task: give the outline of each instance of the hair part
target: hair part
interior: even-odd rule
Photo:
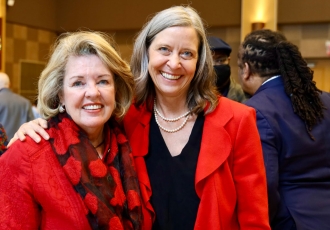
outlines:
[[[251,70],[251,73],[255,73],[262,77],[269,77],[280,74],[284,82],[285,93],[290,97],[294,112],[305,122],[307,131],[311,138],[314,139],[311,133],[313,127],[324,118],[324,109],[326,109],[320,98],[321,89],[320,91],[316,86],[316,84],[313,80],[313,71],[308,67],[306,62],[301,55],[297,46],[288,41],[281,33],[265,29],[252,32],[246,36],[242,44],[239,54],[239,65],[240,69],[244,63],[248,64]]]
[[[138,35],[135,41],[131,62],[131,68],[136,84],[136,105],[139,106],[144,103],[147,103],[149,110],[152,106],[153,100],[155,96],[155,87],[149,74],[148,69],[148,50],[150,45],[157,35],[157,34],[166,29],[172,27],[193,27],[196,31],[199,40],[198,55],[198,60],[195,75],[188,91],[187,99],[188,107],[195,113],[201,113],[209,102],[209,105],[206,114],[214,110],[218,103],[217,97],[218,93],[215,86],[216,77],[213,68],[211,52],[207,41],[205,29],[202,20],[196,11],[191,6],[175,6],[157,13],[155,15],[150,21],[146,23],[141,31]]]
[[[63,89],[63,82],[66,71],[66,65],[70,57],[78,56],[95,55],[100,58],[103,63],[107,66],[114,76],[115,90],[115,96],[116,106],[112,115],[117,119],[122,119],[131,104],[134,93],[134,80],[128,64],[123,60],[111,45],[112,41],[110,37],[104,33],[87,31],[72,32],[62,34],[56,41],[52,49],[50,59],[46,67],[41,73],[38,85],[38,108],[42,117],[46,119],[56,116],[59,112],[60,101],[59,96]]]

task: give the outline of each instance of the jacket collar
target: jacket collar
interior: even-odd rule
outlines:
[[[218,167],[219,168],[228,157],[232,149],[232,142],[230,136],[225,128],[226,124],[232,119],[233,115],[232,109],[228,101],[230,100],[224,97],[220,97],[219,104],[215,110],[211,113],[205,116],[205,120],[204,124],[203,133],[200,152],[197,165],[195,183],[198,188],[198,183],[215,171]],[[197,188],[197,192],[199,191]]]
[[[267,82],[259,87],[255,93],[256,94],[268,88],[271,88],[279,86],[283,86],[284,84],[282,77],[277,77],[279,78],[276,78],[268,82]]]

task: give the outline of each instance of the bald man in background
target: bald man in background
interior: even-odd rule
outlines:
[[[0,72],[0,122],[4,127],[6,131],[9,140],[12,138],[20,126],[22,124],[29,121],[35,119],[32,111],[32,106],[29,100],[13,92],[9,89],[10,85],[10,80],[7,74]]]

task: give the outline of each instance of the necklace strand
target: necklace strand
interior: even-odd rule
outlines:
[[[180,116],[180,117],[172,119],[170,119],[163,117],[157,109],[156,106],[156,98],[154,101],[154,108],[155,120],[160,129],[161,129],[166,132],[171,133],[172,133],[176,132],[180,130],[185,126],[187,122],[189,117],[188,115],[189,115],[191,111],[189,111],[183,115]],[[173,129],[169,129],[165,128],[161,125],[160,124],[158,120],[158,116],[156,115],[159,115],[163,120],[171,122],[177,121],[182,118],[185,117],[185,118],[182,124],[177,128]]]
[[[189,111],[182,115],[176,118],[167,118],[162,115],[158,110],[156,106],[156,98],[154,101],[154,111],[165,121],[169,122],[173,122],[177,121],[182,118],[185,117],[191,113],[191,111]]]
[[[178,128],[174,129],[167,129],[160,125],[160,124],[157,117],[157,113],[155,112],[154,112],[155,116],[155,120],[160,129],[164,130],[165,132],[172,133],[176,132],[180,130],[184,127],[188,120],[189,116],[186,117],[184,121]]]
[[[96,146],[93,146],[95,149],[99,147],[104,143],[105,139],[103,139],[101,143]]]

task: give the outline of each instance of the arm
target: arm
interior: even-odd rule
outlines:
[[[236,137],[234,141],[232,170],[237,193],[237,209],[238,217],[241,229],[269,230],[268,205],[267,194],[267,190],[265,170],[260,140],[256,124],[255,113],[254,109],[248,109],[243,115],[239,124]]]
[[[8,145],[8,147],[12,145],[17,139],[20,139],[20,141],[24,141],[26,137],[24,136],[26,135],[30,136],[37,144],[41,141],[40,135],[43,139],[47,140],[50,138],[49,137],[48,133],[44,130],[48,128],[47,121],[41,118],[39,118],[23,124],[22,124],[14,136],[10,141]]]
[[[291,215],[288,210],[280,194],[279,189],[279,151],[281,144],[280,137],[275,133],[279,133],[274,130],[265,116],[259,111],[257,111],[257,124],[261,140],[264,159],[266,170],[267,180],[268,194],[269,214],[270,222],[272,227],[279,226],[286,223],[291,222],[294,224]]]
[[[23,153],[16,148],[17,144],[13,149],[9,149],[0,159],[0,213],[1,211],[0,220],[0,229],[11,229],[15,230],[24,229],[38,229],[40,222],[40,215],[37,203],[34,201],[32,187],[32,176],[31,163],[28,159],[26,151]],[[9,153],[13,151],[13,155]]]

